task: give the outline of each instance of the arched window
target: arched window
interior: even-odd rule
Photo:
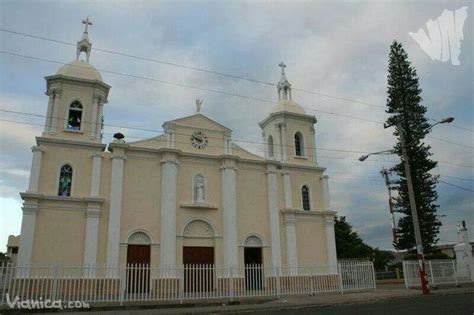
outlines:
[[[302,133],[297,132],[294,137],[295,147],[295,152],[296,156],[302,156],[304,155],[303,138],[301,134]]]
[[[268,139],[268,156],[271,158],[275,157],[274,156],[274,148],[273,137],[270,135]]]
[[[73,130],[77,131],[81,130],[81,126],[82,116],[83,109],[81,103],[77,101],[75,101],[70,105],[69,110],[69,112],[67,124],[67,129],[69,130]]]
[[[308,186],[304,185],[301,190],[301,191],[302,200],[303,210],[308,211],[310,210],[310,201],[309,190]]]
[[[73,170],[71,166],[67,164],[66,164],[61,167],[59,181],[58,196],[62,196],[66,197],[71,195],[71,190],[72,180]]]

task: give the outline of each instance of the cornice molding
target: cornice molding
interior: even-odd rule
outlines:
[[[38,146],[45,144],[61,146],[74,147],[84,148],[91,149],[100,149],[101,151],[105,150],[106,146],[105,144],[93,142],[88,142],[73,140],[60,139],[56,138],[46,137],[36,137],[36,141]]]

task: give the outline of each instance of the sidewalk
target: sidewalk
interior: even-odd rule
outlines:
[[[187,303],[181,304],[159,304],[139,305],[129,305],[121,307],[111,306],[113,307],[93,305],[91,309],[64,312],[68,314],[100,314],[192,314],[231,313],[268,311],[286,309],[300,309],[318,306],[345,304],[361,304],[384,300],[417,298],[422,296],[420,290],[407,290],[403,285],[397,284],[390,284],[388,285],[378,285],[376,292],[367,292],[343,294],[320,294],[313,296],[308,295],[284,297],[277,299],[243,300],[238,302],[230,303],[228,301],[219,303],[213,300]],[[474,295],[474,286],[466,286],[458,288],[455,287],[432,290],[431,295],[436,296],[471,293]],[[2,310],[2,313],[18,313],[18,310]]]

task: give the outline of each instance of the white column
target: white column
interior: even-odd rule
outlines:
[[[283,161],[288,161],[288,153],[289,149],[288,144],[287,129],[286,124],[281,124],[281,129],[282,143]]]
[[[222,173],[223,204],[224,246],[224,262],[226,266],[238,266],[238,231],[237,229],[238,223],[236,197],[236,167],[225,165],[221,167]]]
[[[120,236],[121,224],[122,196],[123,174],[123,169],[125,156],[121,155],[116,155],[112,157],[111,191],[110,194],[110,204],[108,228],[107,249],[107,265],[111,267],[118,267],[119,263]]]
[[[93,153],[92,158],[92,167],[90,195],[93,197],[95,197],[99,196],[100,192],[101,173],[101,169],[102,155],[99,153]]]
[[[277,130],[278,138],[277,136],[278,145],[276,146],[278,149],[275,155],[279,161],[283,161],[283,144],[282,131],[281,124],[280,124],[276,126]]]
[[[31,264],[33,246],[34,236],[35,229],[36,217],[38,210],[38,204],[36,200],[32,201],[25,200],[24,204],[22,208],[23,213],[20,238],[18,258],[17,259],[18,266],[26,266]],[[28,276],[27,272],[24,276]]]
[[[160,265],[166,267],[176,267],[177,246],[176,235],[176,223],[177,189],[177,182],[178,162],[173,160],[161,160],[162,169],[161,190],[161,202],[160,251]]]
[[[280,225],[278,204],[277,181],[277,176],[275,166],[271,167],[268,167],[267,174],[268,205],[269,216],[271,237],[272,264],[273,268],[281,268],[281,255],[280,232]]]
[[[297,254],[296,230],[296,218],[294,214],[286,214],[285,217],[286,244],[286,259],[287,267],[291,267],[293,269],[290,269],[291,274],[296,274],[296,267],[298,267]]]
[[[59,130],[64,129],[65,124],[65,120],[64,119],[68,118],[66,117],[62,119],[59,117],[60,113],[59,114],[60,108],[60,103],[62,94],[62,90],[60,89],[55,89],[51,92],[54,94],[53,107],[52,117],[51,124],[50,133],[55,133],[59,128]]]
[[[313,148],[313,152],[312,152],[314,164],[317,165],[317,157],[316,142],[315,129],[313,125],[311,128],[312,139],[314,141],[312,142]]]
[[[97,262],[97,250],[100,210],[99,206],[95,205],[88,205],[86,211],[86,228],[84,250],[84,257],[83,261],[84,267],[95,267]],[[92,269],[87,269],[85,274],[86,276],[95,277],[95,268],[90,268]]]
[[[42,150],[39,146],[34,146],[31,148],[33,153],[29,182],[28,192],[36,192],[38,191],[39,183],[40,171],[42,156],[43,151]]]
[[[47,111],[45,122],[44,134],[48,134],[50,131],[52,118],[53,112],[53,105],[54,97],[52,91],[47,91],[45,94],[49,96],[48,106]]]
[[[321,181],[322,196],[323,206],[323,210],[325,210],[325,211],[330,209],[330,205],[329,186],[328,181],[329,177],[326,175],[322,175],[320,179]]]
[[[334,224],[334,218],[332,215],[325,218],[325,229],[327,252],[327,263],[331,268],[331,272],[336,272],[337,268],[337,257],[335,237]]]
[[[293,207],[292,202],[292,198],[291,183],[290,174],[289,172],[285,172],[283,175],[284,179],[284,187],[285,207],[287,208],[291,208]]]
[[[102,139],[102,128],[103,112],[103,108],[105,103],[107,103],[107,100],[103,101],[105,102],[99,102],[98,105],[98,113],[97,118],[98,120],[96,126],[96,134],[98,139]]]
[[[262,134],[262,141],[264,145],[264,155],[265,159],[269,159],[269,154],[268,150],[269,148],[268,139],[266,137],[265,133],[263,131]]]
[[[98,109],[101,97],[97,94],[94,94],[92,99],[92,103],[90,121],[90,139],[97,139],[98,137],[97,130],[101,128],[98,127]]]

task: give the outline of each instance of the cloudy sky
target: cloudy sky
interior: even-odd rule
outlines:
[[[424,100],[430,118],[455,117],[455,126],[443,125],[436,127],[426,141],[432,146],[433,158],[441,163],[434,171],[444,181],[470,190],[474,189],[474,144],[472,4],[468,1],[369,1],[363,2],[319,1],[124,1],[1,1],[0,6],[0,24],[2,29],[73,43],[80,39],[83,29],[81,20],[88,16],[94,23],[89,32],[93,47],[186,66],[181,67],[92,50],[91,63],[99,69],[125,74],[121,75],[103,72],[104,80],[113,87],[105,110],[105,121],[109,124],[152,129],[156,132],[106,126],[104,141],[110,141],[110,134],[121,130],[129,139],[152,137],[158,135],[164,121],[192,114],[196,97],[204,98],[203,113],[232,129],[239,145],[261,154],[259,121],[267,115],[277,97],[274,86],[190,69],[197,68],[275,84],[279,78],[278,62],[283,61],[287,64],[287,77],[295,88],[313,92],[294,91],[293,98],[318,119],[316,127],[319,164],[328,168],[333,209],[348,219],[370,245],[391,249],[391,227],[386,190],[379,170],[394,164],[396,156],[369,158],[364,164],[356,160],[361,154],[334,150],[369,152],[390,148],[394,141],[390,130],[384,130],[379,122],[385,120],[386,81],[389,46],[394,39],[402,42],[419,74]],[[6,52],[65,63],[75,59],[75,47],[0,31],[0,109],[46,115],[45,77],[58,71],[60,64],[8,55]],[[44,118],[0,111],[0,250],[4,249],[9,234],[19,234],[21,223],[21,201],[18,192],[26,190],[35,136],[41,135]],[[429,19],[435,20],[445,9],[455,10],[468,6],[468,17],[464,25],[459,66],[432,60],[408,34],[424,27]],[[441,182],[437,187],[443,224],[439,243],[456,242],[456,222],[466,220],[474,238],[474,193]],[[197,87],[184,87],[156,81],[157,80]],[[231,96],[225,93],[237,94],[245,97]]]

